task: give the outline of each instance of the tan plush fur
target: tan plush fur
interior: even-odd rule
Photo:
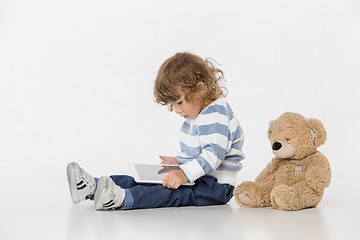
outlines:
[[[277,119],[270,122],[268,136],[275,156],[272,160],[257,177],[254,182],[248,181],[237,186],[234,192],[235,201],[241,206],[246,207],[266,207],[271,206],[278,209],[288,211],[314,207],[321,201],[325,188],[329,186],[331,177],[331,172],[330,165],[326,157],[316,149],[321,145],[325,143],[327,135],[322,123],[316,119],[306,119],[301,115],[296,113],[286,112]]]

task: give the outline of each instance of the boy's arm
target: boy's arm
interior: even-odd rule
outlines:
[[[199,156],[195,159],[184,164],[180,165],[180,167],[191,183],[200,177],[213,171],[220,165],[225,158],[227,152],[229,141],[229,134],[238,133],[238,135],[234,141],[243,141],[243,134],[242,130],[239,125],[235,117],[229,121],[228,117],[224,115],[216,114],[208,118],[203,119],[203,124],[198,124],[199,143],[200,141],[201,152]],[[238,149],[239,155],[239,159],[241,154],[241,149]]]
[[[222,152],[223,151],[217,151],[215,150],[219,147],[209,145],[202,148],[201,153],[198,157],[191,161],[185,163],[179,166],[180,168],[184,173],[190,182],[194,182],[197,179],[211,172],[217,168],[221,163],[225,156]]]

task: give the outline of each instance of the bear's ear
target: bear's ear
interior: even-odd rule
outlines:
[[[308,130],[310,131],[312,135],[316,146],[318,147],[325,143],[325,142],[327,138],[327,134],[322,122],[317,119],[313,118],[309,118],[311,119],[306,119],[307,124],[310,129]]]
[[[270,140],[271,139],[272,131],[273,126],[275,122],[273,119],[271,122],[270,120],[267,136],[268,134],[268,139]]]

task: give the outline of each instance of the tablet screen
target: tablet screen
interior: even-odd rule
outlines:
[[[169,171],[181,169],[177,166],[159,165],[135,164],[134,164],[137,174],[139,178],[138,181],[143,181],[150,182],[152,181],[157,182],[161,182],[162,180]]]

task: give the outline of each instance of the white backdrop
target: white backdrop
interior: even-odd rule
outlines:
[[[320,150],[329,158],[333,171],[333,185],[339,184],[345,176],[350,177],[349,182],[358,181],[357,170],[360,166],[359,140],[360,128],[359,90],[360,64],[360,2],[356,0],[312,0],[290,1],[283,0],[225,1],[125,1],[69,0],[57,1],[35,0],[31,1],[11,0],[1,0],[0,8],[0,180],[8,183],[13,176],[22,176],[41,181],[45,178],[49,181],[63,182],[66,189],[65,167],[68,162],[77,161],[95,176],[127,172],[127,162],[158,162],[158,154],[175,155],[178,150],[178,132],[183,119],[153,101],[152,88],[157,71],[163,61],[178,51],[189,51],[204,57],[211,57],[220,63],[224,72],[229,93],[227,98],[239,120],[246,134],[244,149],[247,155],[242,172],[238,175],[238,181],[252,180],[273,156],[266,135],[268,122],[286,111],[292,111],[320,119],[328,132],[328,140]]]
[[[229,91],[228,99],[246,132],[244,175],[248,167],[257,166],[254,174],[261,169],[272,156],[266,137],[267,123],[286,111],[296,111],[307,117],[316,117],[323,122],[328,131],[328,141],[321,149],[329,158],[334,167],[349,167],[346,163],[359,165],[360,155],[357,149],[357,137],[360,133],[359,85],[360,69],[360,3],[356,1],[224,1],[220,3],[216,1],[41,1],[2,1],[0,7],[0,155],[2,168],[5,172],[39,167],[53,171],[63,171],[67,162],[78,161],[94,169],[100,169],[95,174],[104,174],[126,171],[128,161],[158,162],[157,154],[174,155],[178,150],[178,132],[182,119],[153,102],[152,87],[158,68],[165,59],[179,51],[190,51],[204,57],[211,57],[218,61],[224,71]]]

